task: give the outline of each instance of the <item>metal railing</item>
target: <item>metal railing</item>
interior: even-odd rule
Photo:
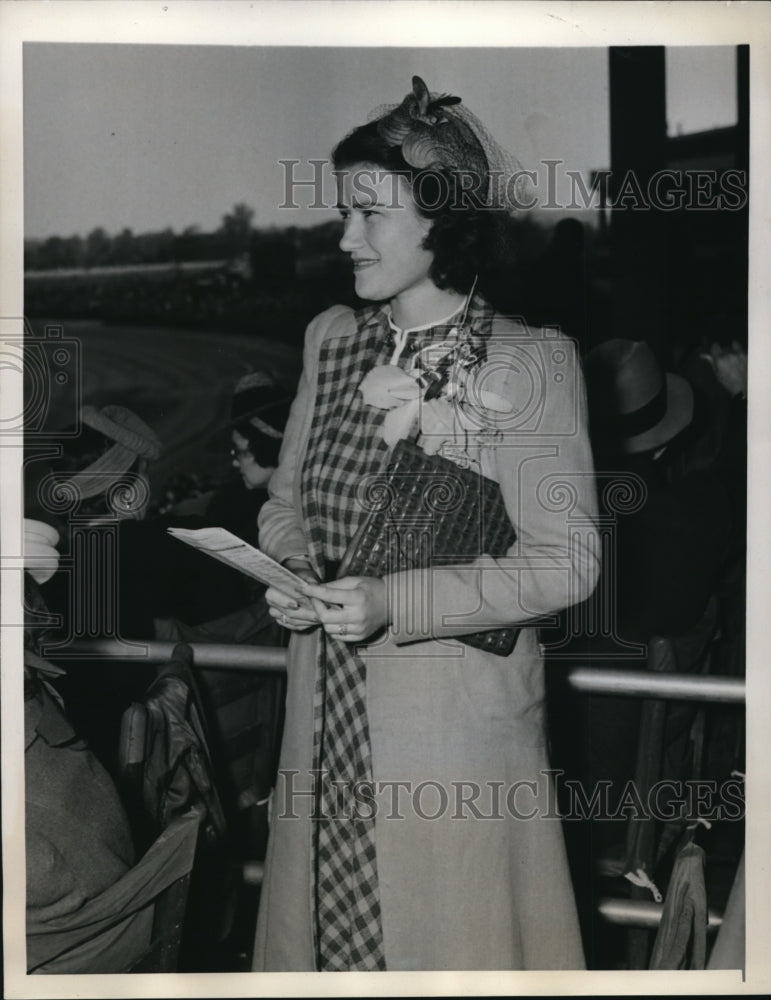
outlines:
[[[599,900],[597,904],[597,911],[607,922],[615,925],[646,929],[654,929],[660,924],[665,904],[651,900],[629,899],[606,897]],[[710,933],[717,931],[722,924],[723,916],[711,907],[708,911],[708,920],[707,929]]]
[[[649,671],[587,666],[565,666],[562,678],[570,689],[578,692],[646,698],[743,704],[746,697],[745,678],[697,674],[656,673]],[[132,643],[114,639],[90,639],[71,642],[58,653],[46,650],[49,659],[84,661],[106,659],[132,664],[164,663],[170,659],[176,642],[152,640]],[[285,672],[287,665],[287,649],[279,647],[210,643],[190,643],[196,666],[209,669]],[[656,928],[661,920],[664,905],[650,900],[603,898],[597,904],[598,913],[607,923],[638,928]],[[722,914],[710,909],[707,928],[712,933],[722,924]],[[561,666],[557,660],[550,669]]]
[[[744,677],[695,674],[657,673],[642,669],[624,669],[588,666],[564,666],[557,660],[549,668],[564,670],[564,680],[571,689],[579,692],[647,698],[741,704],[745,702],[746,688]],[[90,639],[71,642],[58,653],[54,650],[46,650],[47,658],[62,660],[70,659],[81,660],[108,658],[115,661],[145,665],[169,660],[176,642],[151,640],[133,643],[114,639]],[[287,649],[279,647],[210,643],[190,643],[196,665],[204,668],[255,671],[281,671],[286,671]]]

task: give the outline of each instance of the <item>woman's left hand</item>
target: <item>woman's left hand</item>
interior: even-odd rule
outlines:
[[[372,577],[351,576],[322,585],[307,585],[304,589],[309,596],[332,606],[320,611],[319,616],[322,626],[328,635],[346,642],[362,642],[388,624],[386,586],[382,580]]]

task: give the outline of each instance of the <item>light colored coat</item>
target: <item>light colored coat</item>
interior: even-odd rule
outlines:
[[[546,753],[543,663],[535,627],[523,627],[512,655],[504,658],[466,646],[452,636],[498,625],[523,623],[586,598],[595,585],[599,565],[592,540],[596,509],[591,452],[587,436],[583,383],[572,343],[496,316],[487,356],[496,363],[488,388],[514,403],[515,411],[502,439],[475,455],[499,483],[518,538],[504,560],[485,557],[463,567],[401,573],[386,577],[392,620],[385,639],[366,648],[368,713],[374,778],[379,787],[375,841],[387,970],[582,968],[583,959],[573,897]],[[286,721],[254,954],[255,970],[314,970],[311,829],[311,770],[317,632],[293,635],[289,651]],[[303,374],[288,423],[279,464],[260,515],[260,546],[278,561],[308,552],[300,514],[300,474],[313,416],[320,346],[326,339],[357,335],[353,311],[339,305],[318,316],[307,329]]]

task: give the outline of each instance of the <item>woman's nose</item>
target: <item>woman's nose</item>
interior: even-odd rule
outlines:
[[[237,469],[240,468],[240,462],[238,457],[234,456],[231,463],[232,467]]]
[[[351,252],[363,243],[361,226],[363,222],[354,215],[352,215],[344,221],[344,228],[342,237],[339,244],[341,250],[345,252]]]

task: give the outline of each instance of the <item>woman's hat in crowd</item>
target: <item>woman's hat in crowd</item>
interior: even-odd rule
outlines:
[[[80,409],[81,422],[115,443],[84,469],[73,474],[70,478],[82,499],[93,497],[102,493],[140,458],[150,461],[158,459],[162,449],[162,443],[153,430],[131,410],[119,405],[108,405],[98,409],[90,404]]]
[[[600,344],[589,353],[584,364],[592,429],[592,438],[595,445],[605,453],[636,454],[656,449],[670,441],[692,422],[694,401],[693,392],[687,381],[678,375],[664,371],[647,342],[613,339]]]
[[[281,439],[293,397],[289,391],[264,371],[256,371],[241,377],[236,384],[232,398],[230,426],[247,423],[266,436],[276,440]]]

